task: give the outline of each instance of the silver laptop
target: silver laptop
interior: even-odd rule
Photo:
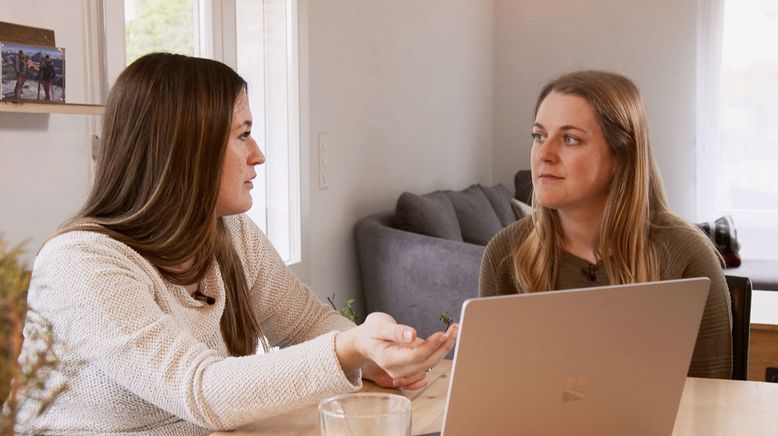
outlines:
[[[707,277],[659,282],[473,299],[464,302],[446,407],[443,430],[445,436],[486,434],[499,435],[671,435],[708,292],[710,281]]]

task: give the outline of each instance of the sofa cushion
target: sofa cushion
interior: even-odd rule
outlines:
[[[463,241],[480,245],[486,245],[495,234],[503,228],[497,215],[483,191],[478,185],[473,185],[461,191],[445,191],[452,203],[458,219]]]
[[[717,219],[713,222],[697,223],[697,225],[712,241],[724,259],[727,268],[738,267],[741,263],[741,259],[739,253],[739,245],[737,241],[737,233],[731,216],[724,216]]]
[[[514,186],[516,194],[515,198],[526,204],[531,204],[532,199],[533,188],[531,172],[530,170],[518,170],[514,177]]]
[[[406,192],[402,193],[398,199],[395,210],[395,227],[416,233],[452,240],[462,241],[462,234],[456,213],[449,197],[443,191],[438,191],[421,196]]]
[[[511,201],[511,205],[514,212],[517,218],[520,219],[526,216],[530,216],[532,213],[532,206],[517,199],[513,198]]]
[[[500,222],[503,227],[507,226],[514,222],[519,217],[515,215],[514,211],[512,210],[511,203],[512,196],[506,187],[502,184],[498,184],[492,187],[483,186],[479,184],[479,186],[483,191],[495,212]]]

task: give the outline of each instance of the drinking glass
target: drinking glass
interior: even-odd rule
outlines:
[[[411,429],[411,404],[410,400],[400,395],[385,393],[357,393],[334,396],[323,400],[319,403],[321,436],[355,436],[359,435],[392,436],[409,436]]]

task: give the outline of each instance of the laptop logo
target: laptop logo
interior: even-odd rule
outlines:
[[[588,390],[588,376],[584,375],[577,376],[571,376],[566,378],[565,384],[562,397],[562,402],[579,401],[583,400],[586,398]]]

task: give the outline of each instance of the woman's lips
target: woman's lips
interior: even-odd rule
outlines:
[[[253,173],[251,177],[244,182],[244,185],[248,185],[248,188],[251,189],[254,187],[253,182],[253,181],[256,177],[256,172],[254,175]]]

